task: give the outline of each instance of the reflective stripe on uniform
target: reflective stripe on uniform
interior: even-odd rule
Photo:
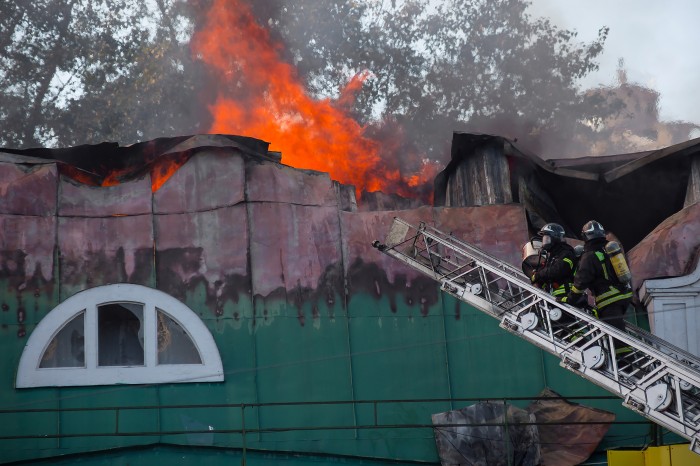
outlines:
[[[618,289],[612,286],[610,286],[608,291],[600,294],[596,296],[597,301],[598,300],[603,300],[618,294],[622,292]]]
[[[603,301],[596,301],[596,304],[598,308],[603,308],[606,306],[618,301],[630,298],[632,297],[632,292],[628,292],[628,293],[621,294]]]
[[[567,262],[571,268],[572,269],[574,268],[574,264],[572,260],[568,258],[564,258],[563,261]]]
[[[632,298],[633,293],[630,291],[625,293],[621,293],[617,295],[609,297],[610,298],[600,300],[596,297],[596,304],[598,308],[602,308],[608,305],[621,300],[631,298]]]

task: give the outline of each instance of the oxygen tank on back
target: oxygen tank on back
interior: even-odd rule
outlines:
[[[622,284],[629,284],[631,280],[631,273],[619,243],[615,241],[609,241],[605,246],[605,251],[609,258],[618,279]]]

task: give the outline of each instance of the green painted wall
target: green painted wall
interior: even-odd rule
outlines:
[[[416,306],[401,306],[393,313],[383,298],[358,293],[349,300],[346,312],[340,307],[333,318],[321,317],[317,326],[300,326],[296,319],[299,309],[282,302],[275,322],[251,333],[246,325],[236,328],[228,322],[207,321],[223,357],[226,379],[225,383],[172,384],[157,386],[128,386],[14,390],[10,385],[21,350],[16,324],[3,323],[1,327],[4,383],[2,408],[20,411],[1,413],[1,460],[9,461],[157,443],[234,448],[242,448],[243,411],[245,415],[246,447],[253,450],[307,452],[432,462],[438,461],[432,429],[424,427],[402,428],[407,425],[430,425],[430,414],[471,405],[470,401],[322,404],[237,407],[179,408],[171,406],[251,403],[474,398],[506,399],[534,397],[546,386],[568,397],[603,396],[607,393],[560,367],[556,359],[499,328],[496,320],[443,294],[425,317]],[[602,447],[643,443],[648,425],[613,425]],[[583,404],[617,412],[617,421],[642,421],[638,416],[620,406],[620,400],[579,400]],[[80,461],[100,465],[105,458],[92,456]],[[205,450],[199,455],[217,457],[222,454]],[[57,411],[31,412],[46,407]],[[117,410],[99,410],[105,407],[122,407]],[[24,435],[34,435],[25,439],[11,438]],[[139,454],[125,450],[126,457]],[[393,427],[375,429],[374,424]],[[60,438],[39,438],[46,435]]]

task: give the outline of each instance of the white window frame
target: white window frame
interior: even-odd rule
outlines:
[[[212,335],[197,314],[181,302],[164,292],[141,285],[129,284],[113,284],[89,289],[75,294],[57,306],[42,319],[30,336],[20,359],[16,381],[16,388],[56,386],[82,386],[124,384],[184,383],[197,382],[220,382],[224,380],[222,361],[217,347]],[[139,303],[144,307],[144,364],[140,366],[98,366],[98,344],[97,309],[100,305],[121,302]],[[201,359],[201,364],[157,364],[156,308],[175,320],[189,335]],[[84,341],[85,367],[40,367],[42,355],[51,341],[65,325],[84,311]]]

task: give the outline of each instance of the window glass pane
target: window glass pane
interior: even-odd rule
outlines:
[[[190,337],[182,327],[174,320],[158,308],[157,316],[158,326],[158,364],[201,364],[201,358],[195,346]]]
[[[51,341],[44,352],[40,364],[40,368],[69,367],[84,367],[84,311],[83,311],[66,324]]]
[[[136,303],[122,303],[105,304],[98,306],[98,366],[136,366],[144,364],[143,305]]]

